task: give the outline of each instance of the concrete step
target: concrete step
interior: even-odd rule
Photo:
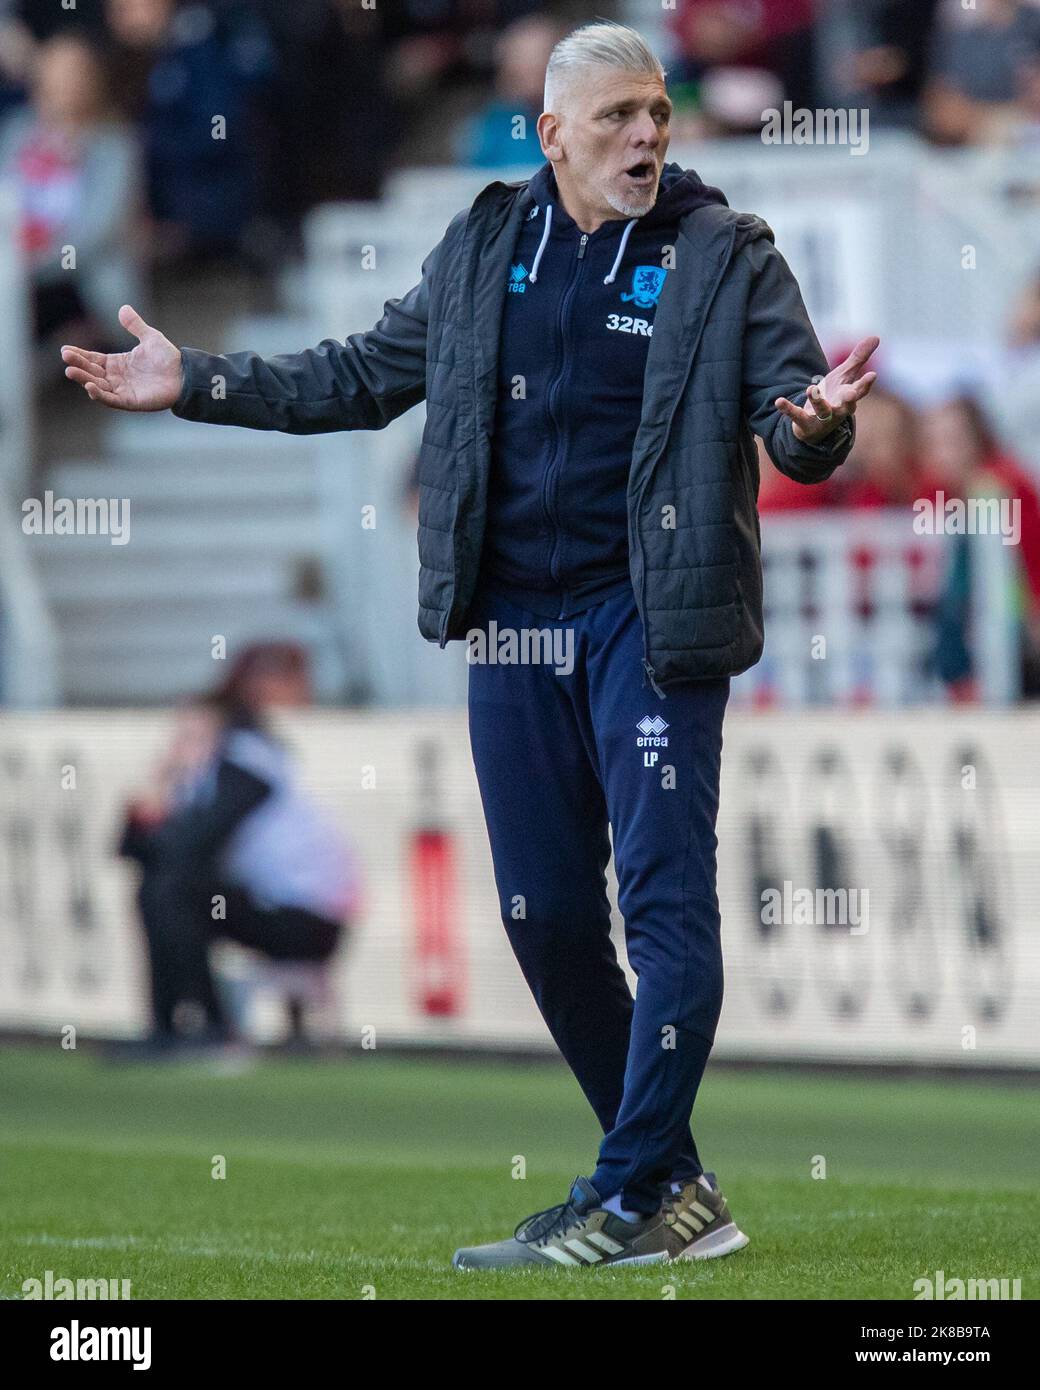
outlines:
[[[44,565],[58,562],[58,556],[112,556],[112,563],[125,563],[122,557],[147,550],[156,556],[183,555],[186,568],[226,555],[313,554],[319,547],[313,539],[320,523],[320,514],[313,509],[285,510],[276,515],[250,516],[246,511],[234,518],[204,510],[196,519],[178,515],[146,514],[140,517],[131,506],[129,540],[126,544],[112,544],[113,537],[106,535],[30,536],[31,552]]]
[[[98,563],[93,555],[74,554],[55,548],[53,563],[49,562],[46,576],[47,592],[52,605],[65,610],[105,605],[120,609],[141,603],[161,603],[167,600],[193,600],[203,594],[214,603],[237,597],[248,598],[259,604],[282,596],[295,576],[296,564],[290,555],[273,564],[270,554],[238,557],[234,566],[227,566],[222,555],[206,562],[196,556],[189,570],[181,557],[160,556],[125,546],[116,565]]]
[[[311,459],[300,459],[239,463],[231,460],[167,459],[151,457],[106,463],[72,461],[52,471],[46,485],[56,498],[129,496],[135,504],[156,501],[178,500],[187,506],[203,501],[210,505],[226,503],[232,505],[253,499],[267,503],[314,494],[315,469]]]
[[[202,654],[209,660],[213,635],[226,637],[229,647],[249,641],[288,636],[307,641],[318,640],[326,633],[325,613],[313,606],[284,601],[266,605],[190,606],[164,614],[160,623],[150,606],[143,605],[137,614],[126,614],[121,622],[76,625],[65,629],[63,646],[67,655],[86,669],[98,661],[121,663],[128,661]]]
[[[283,602],[264,605],[250,605],[236,612],[203,611],[164,615],[146,609],[117,623],[108,622],[103,611],[94,621],[62,626],[60,675],[67,698],[76,703],[164,704],[183,696],[211,688],[226,670],[226,663],[213,660],[211,638],[218,634],[226,640],[229,658],[250,642],[277,639],[297,640],[317,652],[327,645],[330,631],[323,611],[312,606]]]
[[[254,314],[238,316],[229,324],[219,349],[213,349],[223,354],[244,351],[256,352],[264,357],[293,353],[313,345],[311,337],[313,329],[305,314],[291,316]],[[302,271],[295,284],[298,293],[306,287]]]
[[[62,654],[61,675],[64,688],[72,702],[83,705],[167,705],[181,698],[211,689],[226,671],[227,663],[217,663],[205,652],[182,654],[165,652],[159,660],[152,654],[133,656],[127,654],[118,662],[102,659],[93,660],[67,652]]]
[[[165,412],[113,412],[105,440],[105,455],[115,457],[126,451],[141,452],[180,447],[187,452],[203,450],[208,452],[241,454],[304,450],[310,446],[310,436],[293,436],[279,431],[257,430],[237,426],[205,425],[185,420]],[[295,347],[309,346],[303,342]]]

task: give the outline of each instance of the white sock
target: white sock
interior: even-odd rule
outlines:
[[[603,1201],[603,1208],[630,1223],[636,1223],[645,1219],[645,1214],[628,1210],[622,1206],[620,1193]]]
[[[687,1183],[673,1180],[670,1184],[671,1190],[674,1194],[678,1194]],[[700,1174],[696,1181],[710,1191],[714,1190],[704,1174]]]

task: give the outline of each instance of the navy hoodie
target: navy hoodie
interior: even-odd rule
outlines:
[[[546,162],[528,185],[536,203],[521,227],[506,290],[498,362],[498,387],[481,581],[545,616],[567,617],[629,585],[627,487],[632,451],[641,415],[646,360],[658,300],[678,236],[679,218],[699,205],[727,203],[723,194],[674,162],[664,166],[655,205],[643,217],[610,219],[591,234],[584,234],[560,202],[551,162]]]

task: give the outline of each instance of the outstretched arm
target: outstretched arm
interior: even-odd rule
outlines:
[[[106,355],[70,346],[61,348],[67,376],[82,385],[92,399],[114,408],[137,411],[173,410],[174,415],[191,420],[300,434],[382,427],[425,397],[430,277],[447,239],[447,234],[423,262],[421,280],[401,299],[387,300],[381,320],[368,332],[350,336],[343,343],[329,338],[302,352],[265,358],[248,351],[219,356],[191,348],[179,349],[127,305],[120,310],[120,323],[139,340],[132,352]]]
[[[340,430],[379,429],[426,397],[426,351],[429,289],[426,275],[402,300],[387,300],[381,321],[366,333],[352,335],[342,343],[331,338],[301,352],[264,358],[250,351],[218,356],[190,348],[182,349],[183,381],[172,413],[189,420],[303,434]]]
[[[862,340],[842,365],[828,373],[826,360],[810,321],[796,280],[784,257],[764,238],[747,249],[757,269],[748,304],[743,363],[745,415],[753,431],[761,437],[776,468],[796,481],[808,483],[825,480],[849,454],[854,437],[852,420],[857,402],[868,393],[877,375],[863,369],[880,342],[876,337]]]

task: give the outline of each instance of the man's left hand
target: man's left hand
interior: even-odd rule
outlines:
[[[879,345],[880,339],[874,335],[859,342],[845,361],[831,371],[822,382],[810,385],[806,406],[797,406],[783,396],[775,401],[776,408],[791,419],[795,436],[800,441],[816,444],[824,440],[847,418],[854,415],[857,403],[867,395],[877,378],[877,372],[862,370]]]

